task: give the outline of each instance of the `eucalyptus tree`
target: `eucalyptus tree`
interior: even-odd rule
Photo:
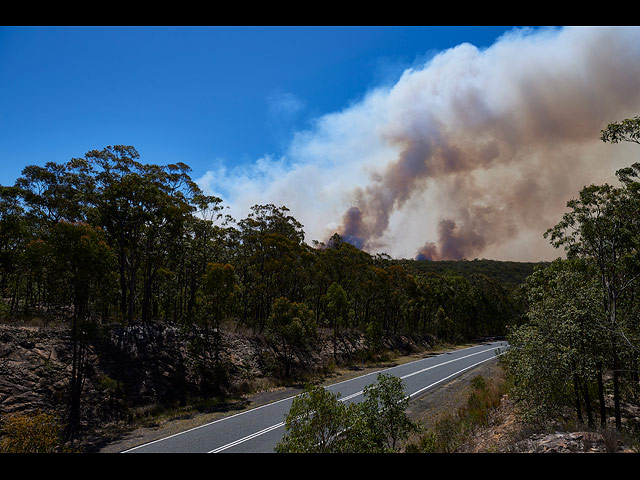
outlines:
[[[418,426],[407,417],[406,410],[408,402],[401,379],[392,375],[378,374],[376,383],[368,385],[363,391],[364,401],[359,403],[349,403],[341,401],[340,394],[335,394],[319,385],[307,385],[301,395],[295,398],[285,420],[285,434],[276,447],[277,453],[381,453],[397,451],[400,441],[406,439],[409,434],[418,431]]]
[[[286,297],[295,301],[303,301],[302,294],[304,287],[304,272],[309,260],[310,253],[303,243],[304,233],[302,225],[290,214],[287,207],[277,207],[272,204],[253,206],[248,216],[238,222],[238,253],[235,264],[243,287],[243,322],[252,324],[255,330],[262,331],[269,316],[272,304],[278,297]]]
[[[71,320],[72,359],[70,389],[70,436],[75,435],[80,419],[80,407],[87,359],[86,355],[89,340],[93,338],[97,330],[97,326],[91,313],[92,302],[104,296],[103,290],[109,273],[113,268],[114,259],[112,250],[107,244],[101,229],[82,223],[59,221],[52,229],[48,242],[55,275],[51,278],[71,292],[73,309]]]
[[[274,450],[278,453],[344,453],[344,433],[351,425],[350,407],[340,400],[340,396],[318,385],[307,385],[301,395],[294,398],[292,405],[285,420],[285,434]]]
[[[546,268],[540,268],[527,278],[525,285],[529,305],[526,324],[512,327],[508,337],[512,348],[506,356],[505,364],[512,380],[514,397],[519,401],[526,416],[533,421],[541,421],[560,412],[566,405],[573,405],[578,421],[584,422],[583,407],[590,425],[594,423],[594,400],[590,393],[594,386],[598,389],[601,423],[604,424],[606,418],[602,377],[603,373],[602,366],[607,354],[606,333],[602,323],[603,309],[598,281],[591,271],[580,261],[558,259]]]
[[[89,202],[88,221],[103,228],[117,255],[120,284],[120,309],[122,317],[131,323],[139,311],[143,320],[149,320],[152,312],[152,294],[159,270],[166,262],[170,248],[184,236],[185,224],[193,213],[211,201],[218,203],[219,199],[204,196],[189,174],[190,168],[182,162],[163,166],[139,163],[140,156],[134,147],[118,145],[87,152],[85,157],[73,159],[69,164],[80,178],[90,179],[90,186],[84,190]]]
[[[353,311],[352,320],[352,328],[366,327],[369,322],[370,311],[376,292],[370,288],[374,275],[372,270],[373,264],[373,257],[355,246],[342,239],[339,234],[334,234],[320,250],[320,260],[322,264],[322,272],[326,287],[335,282],[341,285],[347,294]]]
[[[44,166],[30,165],[26,166],[12,188],[4,192],[11,192],[13,213],[8,218],[17,219],[15,208],[19,208],[20,221],[3,225],[3,229],[10,226],[16,234],[15,227],[20,226],[21,244],[24,248],[12,252],[13,261],[22,261],[23,270],[16,271],[16,281],[23,284],[24,313],[28,314],[31,305],[37,301],[47,302],[48,282],[46,278],[47,262],[44,246],[47,242],[53,228],[61,221],[81,221],[85,219],[86,205],[84,178],[76,174],[64,163],[47,162]]]
[[[612,361],[616,427],[621,427],[620,397],[620,374],[622,367],[620,360],[620,346],[625,337],[625,326],[621,325],[619,312],[626,293],[631,290],[639,276],[638,272],[640,232],[636,220],[638,216],[638,198],[635,194],[637,184],[630,181],[629,170],[617,171],[619,178],[625,182],[622,187],[614,187],[608,184],[586,186],[580,191],[579,198],[569,201],[567,205],[570,209],[563,217],[562,221],[545,233],[556,247],[564,246],[568,258],[581,258],[591,261],[598,270],[602,291],[602,298],[606,316]],[[632,169],[636,175],[640,166],[636,164]]]
[[[74,221],[85,219],[85,207],[86,203],[84,177],[73,172],[66,163],[47,162],[44,166],[28,165],[22,170],[21,175],[15,182],[15,187],[19,190],[26,209],[26,215],[37,225],[41,228],[51,227],[61,220]]]
[[[410,420],[406,413],[410,398],[405,394],[403,381],[398,377],[381,373],[377,375],[376,383],[365,386],[363,393],[364,401],[359,405],[364,416],[366,425],[377,451],[396,451],[399,442],[407,438],[410,434],[418,432],[418,426]]]
[[[15,187],[0,186],[0,290],[3,298],[11,298],[9,306],[3,306],[1,313],[13,314],[18,298],[18,289],[20,273],[20,258],[26,246],[28,225],[24,217],[24,209],[20,201],[20,191]]]
[[[266,337],[270,342],[282,367],[283,376],[290,377],[294,360],[297,354],[305,351],[316,338],[317,328],[313,312],[304,303],[292,302],[283,296],[274,301],[266,326]]]
[[[215,393],[219,393],[226,379],[226,372],[221,358],[221,354],[223,350],[222,331],[224,321],[234,316],[237,310],[239,289],[237,282],[234,268],[229,264],[209,263],[202,277],[202,288],[200,292],[195,324],[198,328],[192,338],[191,345],[197,356],[197,363],[200,367],[203,389],[206,394],[212,386]]]
[[[337,360],[337,345],[338,333],[341,325],[344,326],[348,325],[349,305],[347,294],[339,283],[334,282],[329,287],[326,294],[327,308],[331,323],[333,324],[334,335],[333,342],[333,352],[334,360]]]
[[[570,200],[567,204],[569,211],[564,214],[560,222],[545,233],[555,247],[564,247],[568,258],[581,258],[590,261],[597,269],[600,280],[613,365],[614,403],[616,428],[621,428],[620,395],[620,373],[622,369],[620,358],[620,349],[622,345],[638,350],[633,342],[627,342],[626,326],[622,324],[620,313],[626,295],[632,290],[640,276],[640,178],[640,163],[635,163],[629,167],[618,170],[616,175],[622,186],[616,187],[607,184],[585,186],[579,193],[578,198]],[[601,139],[605,142],[616,143],[622,141],[638,142],[640,135],[640,121],[636,118],[610,124],[601,133]]]

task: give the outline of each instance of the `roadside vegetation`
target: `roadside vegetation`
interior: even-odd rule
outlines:
[[[386,453],[395,452],[403,440],[419,429],[418,425],[410,421],[405,412],[408,402],[401,379],[392,375],[378,374],[376,383],[368,385],[363,392],[364,402],[344,404],[337,395],[322,387],[313,385],[306,386],[304,393],[295,399],[285,422],[286,433],[276,448],[277,453]]]
[[[53,415],[45,412],[37,411],[29,413],[5,415],[0,424],[0,453],[71,453],[74,451],[64,442],[63,431],[63,424]]]
[[[454,453],[463,445],[472,438],[475,433],[489,426],[493,414],[501,404],[502,397],[508,390],[507,383],[502,379],[487,379],[481,376],[475,376],[471,382],[471,391],[468,395],[465,405],[461,407],[455,412],[447,412],[436,420],[433,427],[421,433],[417,440],[408,443],[405,449],[407,453]]]
[[[630,412],[637,407],[640,394],[638,363],[640,356],[639,299],[640,287],[640,163],[635,163],[616,172],[620,185],[590,185],[583,188],[577,197],[567,203],[568,210],[558,224],[544,233],[554,246],[565,249],[566,259],[559,259],[544,269],[540,268],[527,278],[523,288],[528,304],[524,324],[511,326],[508,337],[512,349],[504,358],[504,364],[512,385],[511,393],[525,419],[531,424],[541,428],[561,418],[572,418],[578,426],[605,431],[612,426],[618,434],[640,439],[636,415],[624,415],[625,407]],[[608,125],[600,139],[611,143],[626,142],[640,143],[640,117]]]

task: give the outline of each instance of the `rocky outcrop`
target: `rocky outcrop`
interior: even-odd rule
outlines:
[[[609,439],[603,433],[591,432],[557,432],[549,434],[534,434],[521,445],[522,450],[534,453],[608,453],[615,452],[616,449],[615,440],[612,446]]]
[[[104,419],[124,414],[127,409],[160,403],[171,404],[179,403],[199,393],[200,378],[189,340],[194,333],[178,326],[159,322],[133,325],[103,327],[89,347],[87,369],[82,401],[85,418]],[[2,324],[0,328],[0,414],[38,410],[62,412],[67,404],[67,392],[71,366],[70,336],[67,328],[46,326],[32,327]],[[226,367],[229,389],[251,389],[246,384],[257,378],[278,375],[276,353],[262,336],[228,330],[223,332],[223,345],[222,360]],[[298,352],[295,372],[305,374],[322,371],[333,362],[333,335],[326,331],[311,348]],[[359,361],[358,352],[365,348],[361,333],[344,331],[338,342],[338,363]],[[398,335],[387,338],[387,348],[403,352],[415,351],[426,345],[424,339]]]
[[[194,332],[178,325],[151,322],[124,327],[117,325],[99,327],[87,350],[87,365],[81,401],[81,442],[87,445],[99,444],[113,427],[122,425],[158,406],[171,407],[185,405],[203,394],[198,360],[191,347]],[[42,411],[55,415],[64,422],[68,415],[69,383],[71,376],[71,341],[69,329],[62,326],[24,326],[0,324],[0,420],[8,414]],[[230,329],[223,332],[223,350],[221,358],[225,368],[225,393],[244,394],[278,386],[280,370],[276,350],[262,336]],[[337,363],[334,359],[332,332],[324,332],[313,345],[298,352],[293,374],[308,380],[313,373],[331,373],[334,364],[360,363],[365,345],[361,333],[344,330],[337,343]],[[394,336],[387,339],[387,348],[400,352],[416,351],[425,346],[427,340],[405,336]]]
[[[0,413],[11,413],[39,409],[53,411],[58,410],[65,397],[69,372],[66,345],[68,341],[68,334],[62,329],[46,329],[0,325]]]

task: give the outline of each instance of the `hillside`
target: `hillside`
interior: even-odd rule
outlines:
[[[445,274],[458,275],[468,278],[476,274],[482,274],[502,284],[515,285],[521,284],[527,276],[531,275],[536,267],[544,267],[548,265],[548,262],[520,262],[483,259],[452,261],[436,261],[403,259],[391,261],[394,263],[403,266],[407,271],[416,274],[422,274],[433,273],[441,275]]]

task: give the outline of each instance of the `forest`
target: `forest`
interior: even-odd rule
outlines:
[[[384,254],[371,255],[343,240],[337,233],[323,241],[305,242],[304,226],[292,216],[286,206],[254,205],[246,218],[235,219],[226,214],[222,199],[204,194],[190,176],[187,164],[157,165],[143,162],[133,146],[110,146],[64,162],[27,166],[13,186],[0,186],[0,316],[4,321],[33,320],[69,326],[73,354],[69,384],[69,421],[71,435],[80,421],[86,349],[98,329],[156,322],[181,326],[192,333],[188,338],[199,359],[200,387],[204,396],[224,393],[225,371],[221,330],[241,328],[263,337],[277,349],[283,379],[292,375],[296,352],[320,333],[337,338],[344,331],[361,333],[372,356],[381,350],[384,337],[401,333],[428,337],[435,342],[455,344],[493,336],[506,336],[512,347],[503,362],[511,380],[512,394],[532,423],[543,420],[569,407],[580,421],[607,423],[606,400],[611,395],[616,428],[622,428],[621,404],[638,400],[639,291],[640,163],[617,171],[620,186],[585,186],[558,224],[544,234],[554,246],[564,249],[566,259],[548,263],[500,262],[482,259],[441,262],[392,258]],[[609,125],[601,134],[604,142],[639,141],[640,123],[638,117]]]
[[[473,262],[478,268],[456,269],[450,265],[442,272],[428,270],[417,260],[394,261],[384,254],[371,255],[342,240],[337,233],[325,242],[305,243],[303,227],[284,206],[255,205],[246,218],[236,220],[225,214],[221,198],[204,195],[189,175],[190,167],[181,163],[161,166],[142,162],[133,146],[111,146],[62,163],[27,166],[14,185],[0,188],[0,314],[5,321],[30,320],[70,326],[74,351],[69,401],[71,425],[79,423],[86,350],[94,333],[110,325],[123,326],[155,321],[181,326],[195,332],[189,339],[200,358],[202,394],[217,394],[223,390],[224,365],[221,359],[221,329],[241,327],[277,345],[282,377],[290,376],[295,351],[322,331],[337,338],[342,331],[360,332],[366,339],[370,354],[376,354],[385,335],[408,333],[453,343],[491,335],[505,335],[507,325],[517,321],[523,312],[523,300],[515,282],[503,278],[523,278],[522,265],[484,261]],[[491,264],[486,274],[479,268]],[[534,265],[523,265],[531,274]]]

